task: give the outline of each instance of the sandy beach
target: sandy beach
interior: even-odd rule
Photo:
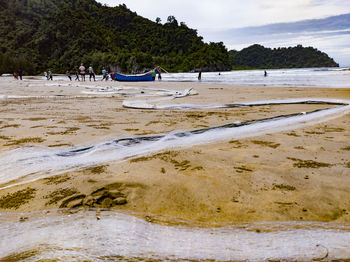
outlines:
[[[207,226],[231,224],[246,222],[295,221],[350,222],[350,114],[345,114],[330,120],[299,128],[241,139],[232,139],[191,146],[175,147],[123,161],[110,161],[102,165],[95,165],[91,160],[91,166],[53,175],[47,172],[45,178],[26,183],[23,177],[2,183],[0,193],[0,212],[25,212],[63,208],[108,208],[136,215],[148,221],[174,223],[182,220],[191,225],[203,223]],[[195,90],[198,94],[170,100],[159,100],[157,104],[183,104],[206,105],[236,103],[292,98],[350,99],[350,89],[233,86],[190,82],[163,82],[141,83],[48,81],[26,78],[22,81],[2,77],[0,81],[1,108],[0,131],[0,146],[1,158],[19,148],[42,148],[56,150],[68,150],[72,148],[88,146],[119,138],[165,134],[178,130],[187,131],[284,115],[334,107],[330,105],[311,104],[255,106],[240,108],[214,108],[187,110],[155,110],[124,108],[122,104],[124,100],[154,99],[161,89],[182,92],[187,89]],[[142,97],[151,89],[155,91],[147,97]],[[120,91],[110,92],[119,87]]]

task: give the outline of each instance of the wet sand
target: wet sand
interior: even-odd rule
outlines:
[[[178,223],[180,218],[190,224],[204,223],[209,226],[232,224],[244,222],[295,221],[350,222],[350,114],[322,123],[302,128],[244,139],[217,142],[181,149],[173,149],[122,162],[110,162],[104,165],[66,173],[29,183],[0,190],[0,212],[25,212],[63,208],[108,208],[138,215],[149,221],[157,222]],[[28,79],[17,81],[7,78],[0,78],[0,95],[6,95],[1,99],[0,140],[0,150],[2,155],[12,149],[33,146],[67,149],[71,146],[87,145],[118,138],[148,135],[164,134],[176,130],[190,130],[294,113],[306,112],[331,107],[327,105],[280,105],[240,108],[185,110],[142,110],[123,108],[121,103],[126,99],[143,99],[140,89],[164,89],[181,91],[192,88],[199,94],[172,100],[171,104],[223,104],[289,98],[327,98],[350,99],[350,89],[254,87],[183,82],[179,83],[159,82],[147,83],[89,82],[47,81]],[[114,87],[138,87],[133,90],[127,90],[124,95],[103,93],[94,95],[87,93],[87,86]],[[130,92],[141,96],[135,98]]]

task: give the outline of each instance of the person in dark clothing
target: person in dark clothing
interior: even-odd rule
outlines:
[[[77,80],[80,81],[79,76],[79,69],[78,67],[75,73],[76,76],[75,81]]]
[[[71,75],[69,71],[67,69],[66,74],[67,78],[68,77],[71,82],[72,80]]]
[[[52,70],[48,70],[48,80],[53,80],[53,75],[51,71]]]
[[[201,72],[202,74],[201,70],[198,75],[198,80],[201,80]]]
[[[22,80],[23,71],[20,69],[19,68],[18,73],[20,80]]]
[[[89,78],[90,82],[92,77],[94,80],[95,81],[96,81],[95,78],[95,73],[91,64],[89,68],[88,67],[89,74]]]

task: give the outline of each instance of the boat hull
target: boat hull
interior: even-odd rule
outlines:
[[[112,78],[117,81],[131,82],[142,81],[154,81],[155,79],[152,75],[152,73],[150,72],[148,73],[136,75],[127,75],[116,73],[115,72]]]

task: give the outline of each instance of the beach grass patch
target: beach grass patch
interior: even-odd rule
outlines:
[[[289,136],[300,137],[300,135],[298,135],[293,131],[286,134]]]
[[[26,138],[19,139],[17,140],[13,140],[6,144],[5,146],[9,146],[25,144],[30,143],[41,143],[45,141],[43,138],[37,137],[28,137]]]
[[[149,126],[149,125],[161,123],[161,121],[152,121],[148,122],[145,126]]]
[[[62,143],[60,144],[47,145],[49,146],[47,147],[59,147],[68,146],[72,146],[72,144]]]
[[[1,127],[1,129],[10,128],[18,128],[21,126],[18,124],[13,124],[9,125],[5,125]]]
[[[319,162],[312,160],[304,160],[295,158],[287,157],[287,159],[289,159],[295,162],[293,165],[294,167],[301,168],[315,168],[330,167],[333,165],[328,163]]]
[[[326,127],[322,130],[324,130],[324,132],[343,132],[346,130],[343,128],[330,127]]]
[[[67,197],[71,196],[79,192],[76,189],[72,188],[63,188],[54,191],[48,195],[43,198],[45,199],[49,199],[49,201],[44,205],[50,205],[55,204]]]
[[[341,148],[341,150],[348,151],[350,151],[350,146],[346,146],[348,147]]]
[[[297,189],[293,186],[282,184],[274,184],[272,190],[279,190],[290,191],[294,191]]]
[[[345,166],[348,168],[350,168],[350,162],[348,162],[348,164],[347,162]]]
[[[32,199],[36,196],[35,195],[36,189],[30,188],[28,186],[28,188],[18,191],[14,193],[9,193],[6,195],[0,198],[0,208],[7,209],[17,209],[21,206],[27,203]]]
[[[5,140],[10,140],[11,138],[7,136],[0,136],[0,139]]]
[[[313,134],[318,135],[325,134],[325,132],[315,131],[306,131],[305,133],[309,134]]]
[[[265,146],[275,149],[281,145],[279,143],[269,142],[271,141],[266,141],[252,140],[252,143],[259,145]]]
[[[48,118],[40,117],[34,117],[32,118],[27,118],[22,120],[36,121],[40,121],[45,120]]]
[[[71,179],[70,178],[70,177],[66,175],[62,175],[60,176],[55,176],[47,178],[44,179],[45,182],[43,182],[47,185],[57,185],[65,182]]]
[[[17,261],[25,261],[29,259],[30,258],[34,257],[40,253],[38,250],[28,250],[30,251],[26,251],[9,255],[5,257],[0,258],[0,261],[14,262]],[[38,262],[38,260],[35,261]]]
[[[236,140],[232,140],[228,142],[230,143],[228,144],[234,144],[233,148],[238,148],[247,147],[240,142],[241,141]]]
[[[205,169],[201,166],[198,166],[194,167],[190,170],[194,171],[198,170],[196,171],[203,170]]]
[[[89,172],[93,174],[101,174],[106,172],[108,166],[104,165],[99,165],[101,166],[98,166],[86,169]]]
[[[247,172],[253,172],[253,170],[244,166],[240,166],[242,167],[235,167],[233,168],[237,171],[236,172],[240,173]]]
[[[128,132],[139,131],[139,129],[135,129],[127,128],[128,129],[123,129]]]

